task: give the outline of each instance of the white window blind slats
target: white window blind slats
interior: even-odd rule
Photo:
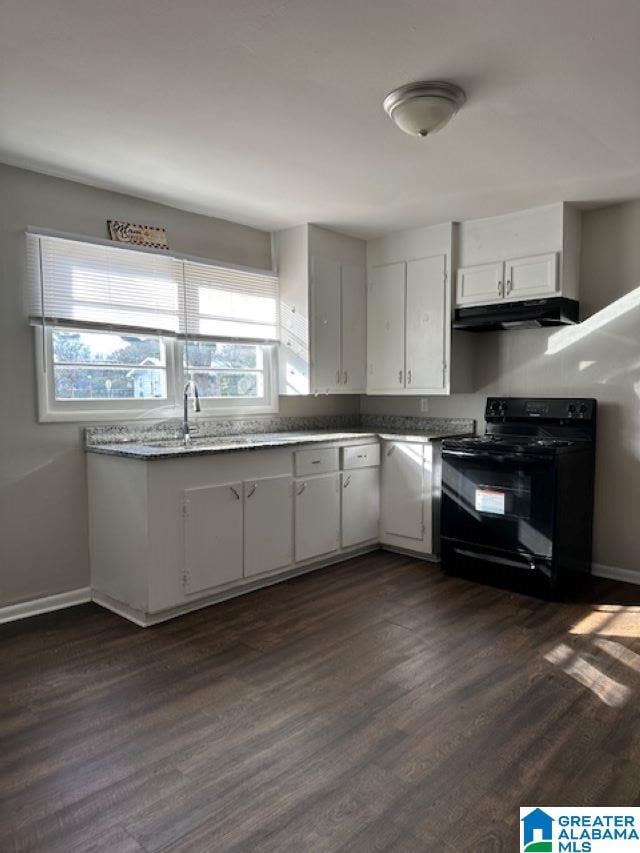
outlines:
[[[222,337],[250,340],[278,340],[278,280],[275,274],[249,271],[185,261],[184,266],[186,309],[186,336]]]
[[[277,341],[278,278],[273,273],[231,268],[168,256],[56,237],[29,233],[27,237],[28,311],[33,322],[85,325],[112,330],[149,331],[188,337],[216,337],[260,341]]]

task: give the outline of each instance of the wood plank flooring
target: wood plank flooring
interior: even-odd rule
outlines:
[[[519,804],[629,805],[640,802],[640,588],[594,580],[572,603],[555,603],[443,575],[439,568],[401,556],[378,552],[144,630],[92,604],[0,627],[0,850],[57,853],[173,851],[400,853],[412,851],[510,851],[516,849]]]

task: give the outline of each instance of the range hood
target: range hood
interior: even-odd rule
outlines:
[[[452,328],[477,332],[507,329],[537,328],[551,326],[569,325],[578,323],[578,302],[571,299],[559,297],[512,302],[505,302],[496,304],[456,309]]]

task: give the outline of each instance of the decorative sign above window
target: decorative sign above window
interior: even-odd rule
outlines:
[[[157,249],[168,250],[168,245],[166,229],[161,227],[137,224],[114,220],[108,220],[109,233],[112,240],[124,243],[133,244]]]

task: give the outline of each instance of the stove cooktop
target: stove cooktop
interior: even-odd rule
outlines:
[[[462,438],[447,438],[443,443],[444,448],[485,449],[493,449],[507,451],[534,451],[559,452],[570,449],[581,449],[585,446],[585,442],[574,440],[568,440],[526,435],[504,435],[486,434],[486,435]]]

